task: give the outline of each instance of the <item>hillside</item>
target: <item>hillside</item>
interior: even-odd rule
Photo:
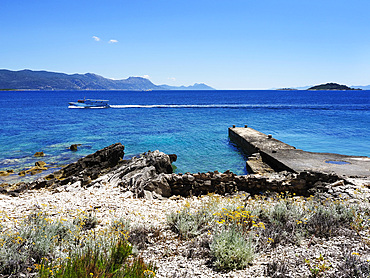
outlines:
[[[325,84],[317,85],[310,88],[307,90],[360,90],[362,89],[357,89],[349,87],[345,85],[341,85],[336,83],[327,83]]]
[[[42,71],[23,70],[19,71],[0,70],[0,89],[40,90],[171,90],[178,87],[167,86],[165,84],[163,87],[154,84],[148,79],[140,77],[130,77],[126,79],[118,80],[109,79],[92,73],[80,74],[70,74]],[[199,90],[197,85],[202,85],[211,89],[213,89],[204,84],[195,84],[194,86],[184,87],[187,88],[191,88],[191,90]]]

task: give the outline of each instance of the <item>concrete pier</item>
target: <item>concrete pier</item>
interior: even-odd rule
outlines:
[[[335,174],[339,176],[354,177],[370,177],[370,157],[339,155],[341,154],[307,152],[296,148],[258,131],[248,127],[233,127],[229,129],[229,138],[248,155],[255,154],[251,160],[261,157],[262,161],[272,168],[275,171],[282,171],[284,170],[297,173],[305,171],[319,172],[329,174]]]

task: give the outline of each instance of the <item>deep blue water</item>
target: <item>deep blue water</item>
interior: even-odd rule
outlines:
[[[168,153],[178,154],[177,172],[185,172],[224,171],[228,169],[238,174],[245,173],[245,158],[228,140],[228,126],[249,126],[303,150],[319,152],[331,152],[352,155],[370,156],[370,91],[179,91],[153,91],[149,92],[109,91],[0,91],[0,170],[9,169],[19,170],[27,166],[32,166],[37,159],[32,157],[36,151],[42,151],[47,155],[41,160],[58,165],[69,163],[83,156],[116,142],[124,143],[126,155],[133,155],[150,150],[159,150]],[[68,102],[84,97],[89,98],[109,99],[113,109],[68,109]],[[78,152],[71,152],[66,148],[75,143],[82,144]]]

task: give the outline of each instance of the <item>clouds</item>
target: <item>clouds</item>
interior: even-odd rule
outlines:
[[[110,39],[108,42],[109,44],[113,44],[118,43],[118,40],[114,39]],[[94,41],[99,42],[102,40],[100,38],[96,36],[92,36],[92,39],[93,37]]]

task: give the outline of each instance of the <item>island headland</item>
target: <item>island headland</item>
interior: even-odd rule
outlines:
[[[338,90],[342,91],[353,90],[363,90],[359,88],[352,88],[346,85],[342,85],[337,83],[327,83],[325,84],[318,85],[308,88],[308,90]]]

